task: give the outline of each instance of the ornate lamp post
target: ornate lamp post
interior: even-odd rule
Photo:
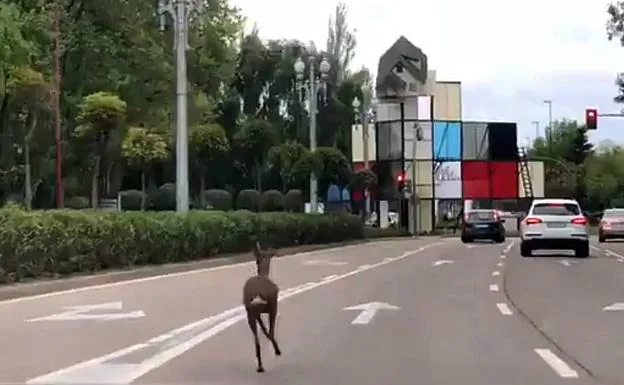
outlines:
[[[309,56],[308,61],[309,76],[306,80],[304,75],[306,66],[302,59],[298,58],[294,66],[297,79],[296,86],[299,93],[299,98],[301,102],[307,101],[309,106],[310,146],[310,151],[315,152],[317,147],[316,138],[316,121],[318,110],[318,101],[319,97],[325,102],[327,98],[327,81],[331,66],[328,60],[324,57],[318,68],[318,75],[314,65],[316,58],[313,56]],[[310,174],[310,204],[312,213],[318,213],[318,199],[317,195],[318,185],[317,176],[313,173]]]

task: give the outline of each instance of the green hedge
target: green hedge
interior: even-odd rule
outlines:
[[[102,269],[186,261],[207,258],[220,253],[249,251],[253,237],[258,237],[265,247],[285,247],[293,245],[336,242],[365,237],[361,220],[356,216],[340,214],[315,215],[288,213],[254,213],[247,211],[222,212],[218,211],[192,211],[186,215],[167,212],[110,212],[63,210],[28,212],[13,208],[0,209],[0,279],[4,282],[49,275],[64,275],[81,272],[94,272]]]

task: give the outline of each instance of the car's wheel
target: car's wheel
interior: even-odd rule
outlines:
[[[523,243],[521,243],[520,248],[520,253],[522,257],[531,257],[532,255],[532,250],[527,244]]]
[[[473,240],[470,238],[465,236],[461,236],[461,241],[464,243],[471,243]]]
[[[589,247],[589,243],[586,243],[581,245],[575,249],[575,256],[578,258],[585,258],[589,257],[590,252]]]

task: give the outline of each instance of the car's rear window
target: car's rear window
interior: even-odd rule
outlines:
[[[533,215],[552,215],[569,216],[580,215],[580,209],[577,204],[569,203],[562,204],[548,203],[541,204],[536,204],[533,208]]]
[[[496,217],[494,212],[492,211],[481,211],[477,212],[472,212],[468,213],[467,218],[467,222],[469,223],[484,222],[489,222],[494,221]]]
[[[615,217],[620,218],[624,217],[624,210],[606,210],[604,213],[603,218],[613,218]]]

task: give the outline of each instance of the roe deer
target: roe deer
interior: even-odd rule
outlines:
[[[270,249],[262,251],[258,241],[256,241],[253,250],[257,267],[257,275],[250,278],[245,282],[243,289],[243,304],[246,310],[248,323],[254,337],[256,357],[257,359],[257,372],[264,372],[257,329],[257,323],[265,335],[271,342],[277,356],[281,356],[281,351],[275,339],[275,324],[277,313],[279,288],[269,277],[271,257],[275,256],[275,251]],[[269,320],[269,329],[267,330],[260,315],[267,312]]]

